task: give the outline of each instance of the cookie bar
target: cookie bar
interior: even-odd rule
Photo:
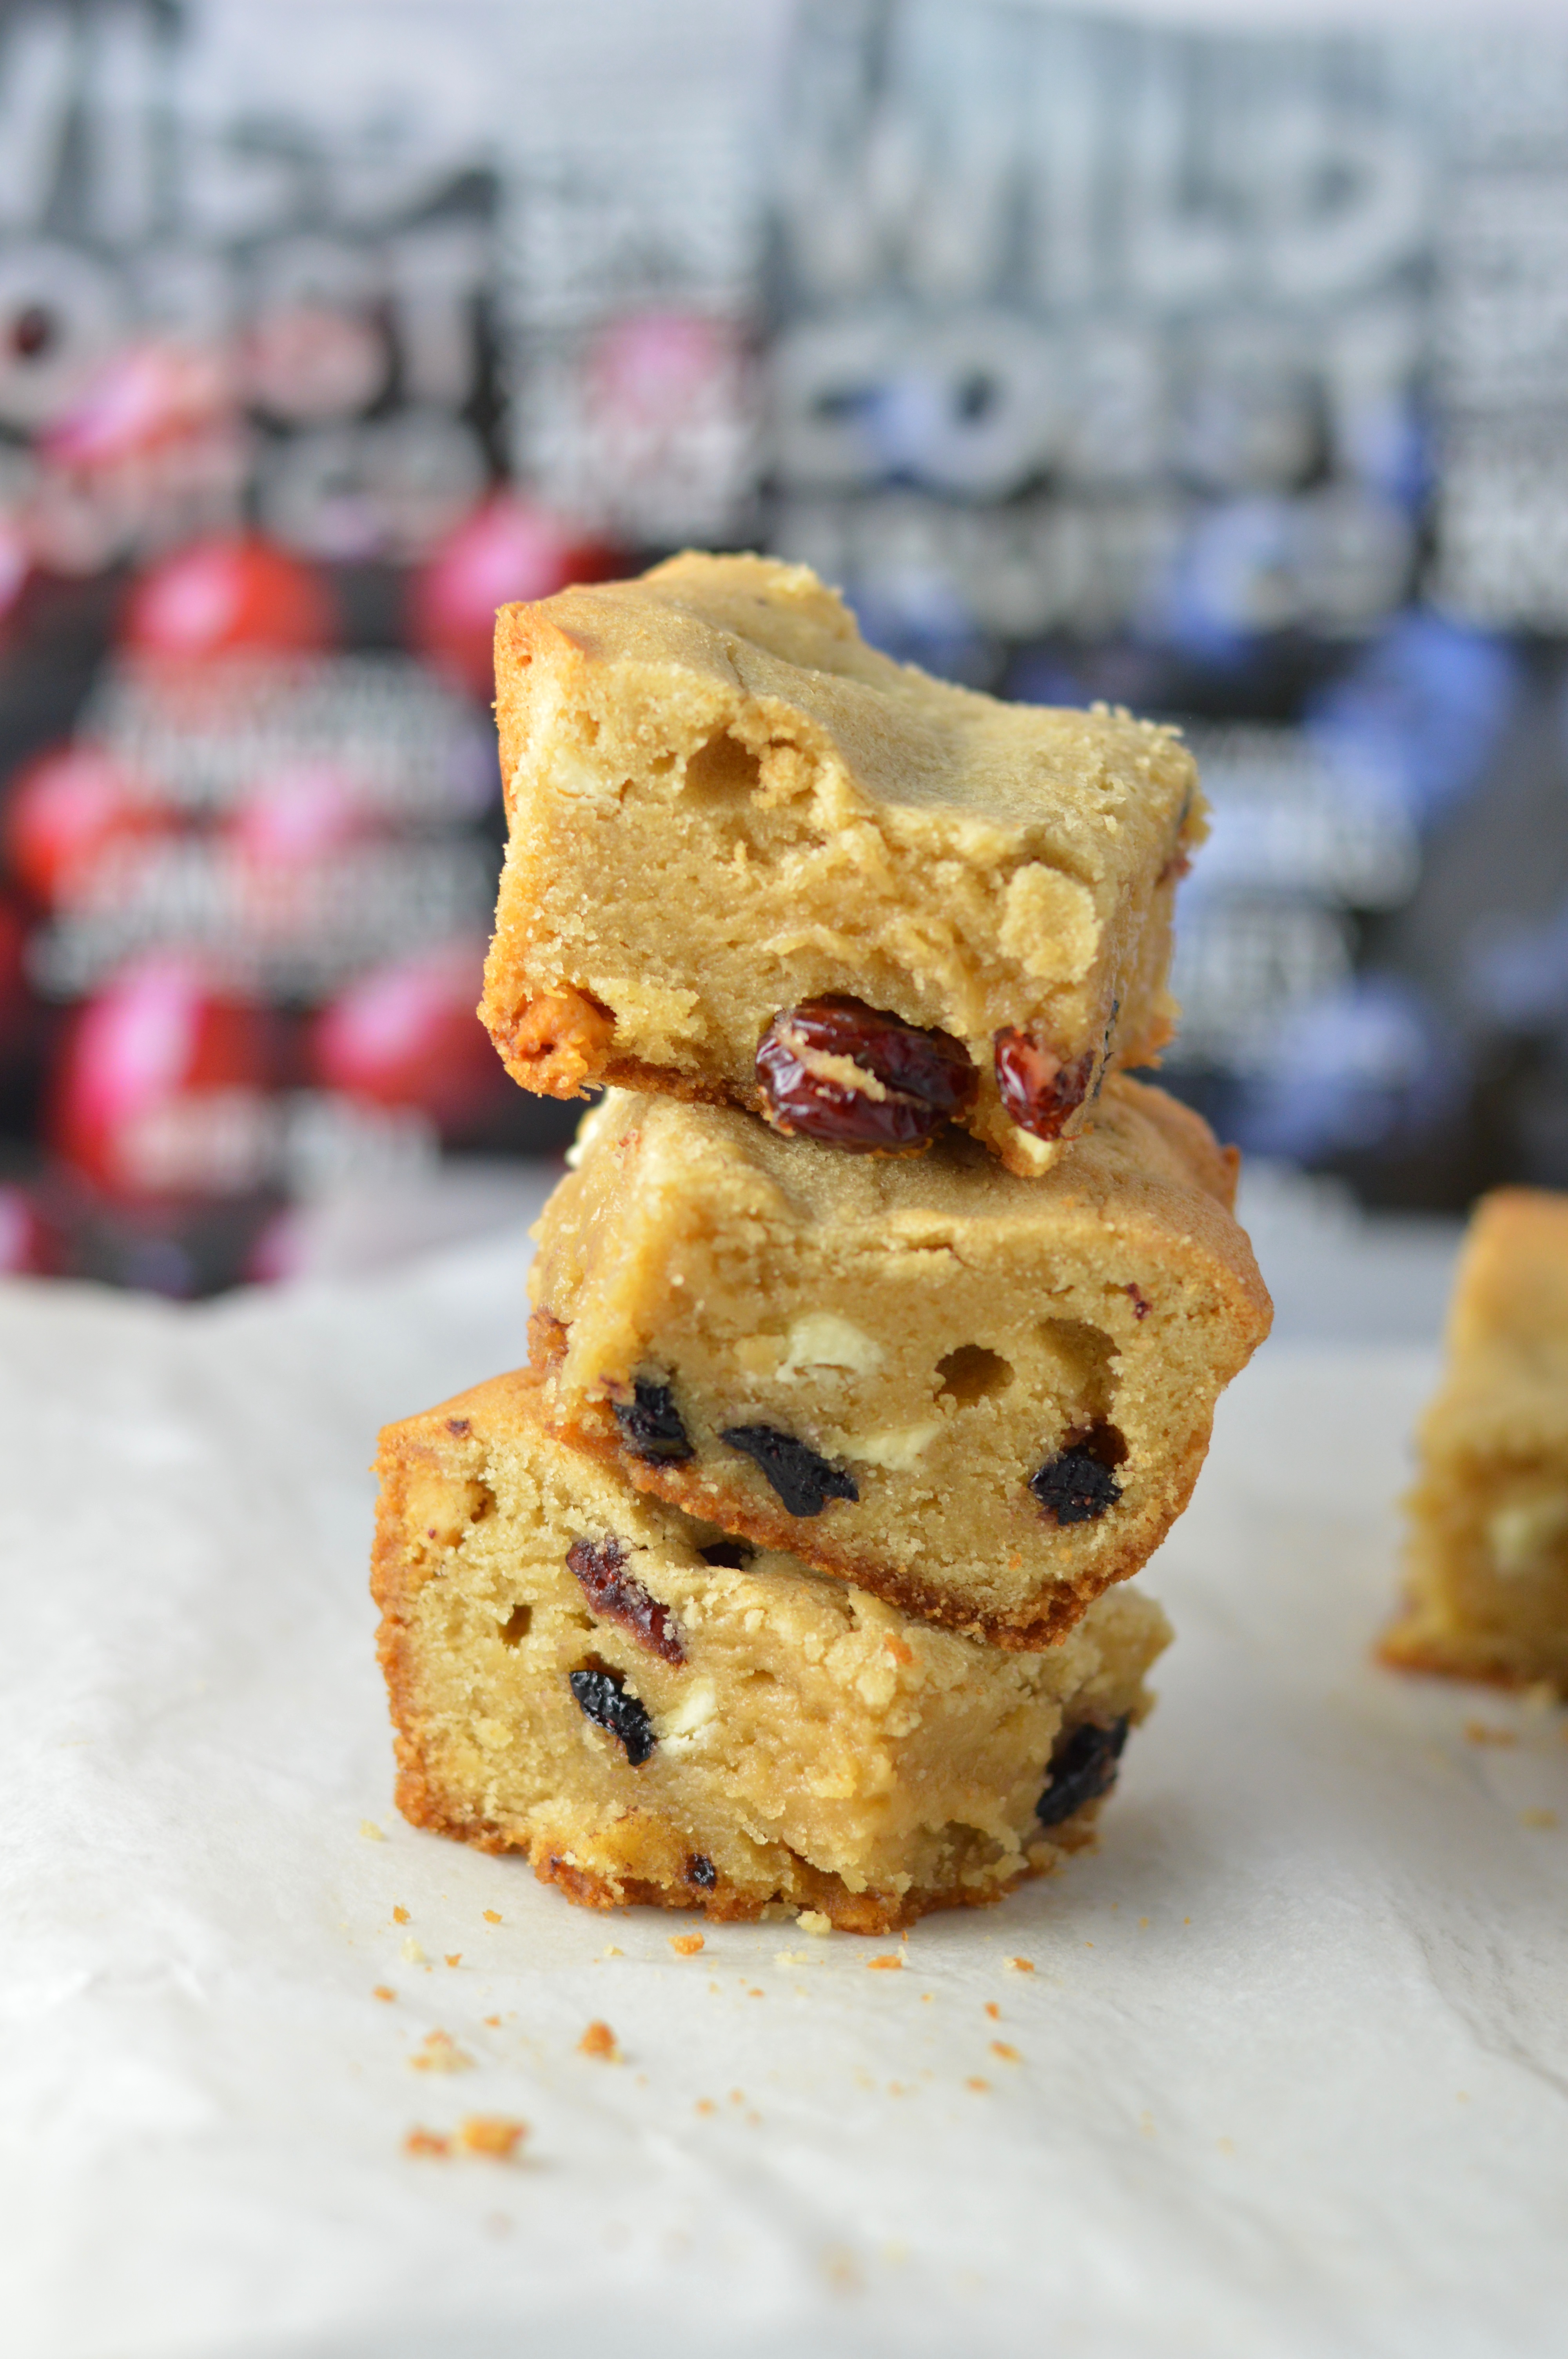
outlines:
[[[748,1919],[783,1904],[858,1931],[885,1931],[934,1908],[989,1902],[1087,1841],[1129,1728],[1150,1709],[1143,1676],[1170,1636],[1161,1608],[1130,1590],[1101,1602],[1063,1645],[1044,1654],[1003,1653],[924,1626],[778,1554],[750,1553],[551,1440],[541,1422],[536,1385],[525,1375],[502,1377],[383,1433],[373,1592],[383,1614],[379,1644],[396,1728],[399,1807],[412,1821],[495,1851],[518,1850],[573,1900],[602,1908],[633,1900]]]
[[[847,607],[806,569],[754,557],[685,555],[640,579],[502,609],[496,640],[497,711],[511,833],[481,1012],[508,1070],[528,1090],[567,1097],[599,1081],[741,1106],[819,1143],[892,1154],[914,1150],[952,1121],[970,1130],[1021,1173],[1044,1169],[1063,1139],[1084,1126],[1106,1069],[1149,1062],[1172,1034],[1174,1007],[1166,989],[1174,887],[1206,827],[1192,758],[1171,730],[1099,708],[1088,712],[1004,704],[899,665],[865,645]]]
[[[1474,1217],[1461,1259],[1447,1324],[1447,1374],[1421,1426],[1419,1481],[1411,1495],[1404,1612],[1381,1644],[1383,1659],[1399,1667],[1516,1684],[1549,1682],[1568,1698],[1568,1196],[1509,1189],[1485,1198]]]
[[[1158,1091],[1119,1076],[1107,1084],[1095,1129],[1043,1178],[1021,1180],[958,1135],[916,1161],[853,1158],[773,1132],[731,1110],[614,1092],[588,1117],[573,1171],[546,1207],[533,1273],[532,1349],[553,1429],[645,1490],[762,1546],[781,1548],[921,1617],[1007,1647],[1048,1646],[1110,1584],[1138,1571],[1186,1503],[1206,1449],[1216,1398],[1268,1330],[1271,1307],[1246,1237],[1230,1214],[1235,1169],[1199,1118]]]

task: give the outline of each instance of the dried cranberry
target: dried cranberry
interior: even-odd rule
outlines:
[[[688,1856],[687,1866],[687,1880],[701,1889],[710,1891],[716,1886],[717,1874],[712,1861],[704,1854],[693,1854]]]
[[[677,1462],[690,1460],[695,1454],[668,1385],[639,1376],[633,1380],[633,1401],[611,1404],[622,1435],[633,1454],[648,1462]]]
[[[796,1438],[762,1424],[725,1429],[719,1437],[725,1444],[751,1457],[789,1512],[796,1516],[813,1516],[821,1513],[830,1498],[859,1501],[859,1488],[848,1471],[834,1465]]]
[[[628,1692],[617,1674],[603,1669],[587,1668],[568,1673],[568,1682],[578,1705],[587,1718],[621,1742],[630,1765],[638,1767],[650,1757],[657,1744],[650,1717],[639,1699]]]
[[[1101,1426],[1075,1440],[1042,1465],[1027,1485],[1050,1519],[1060,1527],[1098,1518],[1119,1502],[1123,1493],[1113,1470],[1126,1456],[1126,1444],[1114,1426]]]
[[[850,996],[829,994],[775,1015],[756,1051],[756,1073],[769,1119],[780,1131],[856,1151],[904,1152],[926,1145],[945,1122],[969,1110],[978,1093],[978,1074],[964,1046],[941,1029],[924,1029]],[[824,1070],[824,1059],[846,1060],[867,1082],[849,1080]]]
[[[994,1064],[999,1091],[1005,1109],[1017,1126],[1044,1140],[1054,1140],[1087,1094],[1097,1061],[1090,1051],[1066,1065],[1019,1027],[1008,1027],[997,1032],[994,1038]]]
[[[1037,1817],[1044,1826],[1058,1825],[1089,1803],[1109,1792],[1117,1781],[1119,1760],[1129,1733],[1130,1720],[1124,1715],[1108,1725],[1086,1721],[1065,1736],[1053,1756],[1048,1783],[1037,1807]]]
[[[684,1664],[686,1658],[668,1609],[624,1570],[627,1550],[620,1540],[610,1536],[599,1543],[579,1538],[568,1549],[567,1564],[579,1582],[597,1617],[625,1626],[643,1646],[672,1665]]]

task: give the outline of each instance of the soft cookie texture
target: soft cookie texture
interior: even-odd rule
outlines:
[[[1382,1658],[1398,1667],[1515,1684],[1550,1683],[1568,1698],[1568,1196],[1509,1189],[1486,1198],[1475,1214],[1460,1263],[1447,1328],[1445,1377],[1420,1429],[1420,1478],[1411,1495],[1404,1612],[1382,1641]]]
[[[774,1133],[732,1110],[615,1092],[587,1118],[577,1165],[546,1208],[532,1276],[534,1360],[552,1428],[637,1486],[763,1547],[780,1548],[924,1619],[1007,1647],[1038,1648],[1062,1636],[1105,1589],[1138,1571],[1186,1504],[1207,1446],[1216,1398],[1267,1332],[1271,1310],[1249,1244],[1230,1212],[1235,1169],[1199,1118],[1155,1089],[1113,1076],[1093,1131],[1044,1177],[1022,1180],[957,1133],[915,1161],[856,1158]]]
[[[884,1931],[935,1908],[989,1902],[1087,1841],[1128,1730],[1150,1707],[1143,1676],[1170,1636],[1160,1607],[1130,1590],[1101,1602],[1064,1644],[1045,1653],[1002,1652],[929,1628],[777,1554],[751,1553],[560,1445],[543,1428],[536,1386],[526,1374],[502,1377],[383,1433],[373,1592],[383,1614],[379,1644],[397,1733],[399,1807],[412,1821],[492,1849],[525,1852],[539,1876],[591,1907],[644,1901],[746,1919],[777,1908],[814,1911],[852,1931]]]
[[[956,1120],[1022,1174],[1040,1172],[1087,1122],[1105,1071],[1152,1060],[1171,1034],[1175,1009],[1166,989],[1174,887],[1206,827],[1193,760],[1173,731],[1100,708],[1089,712],[1004,704],[899,665],[865,645],[845,604],[806,569],[753,557],[686,554],[630,582],[579,590],[500,612],[496,643],[497,710],[510,832],[481,1014],[510,1071],[526,1089],[567,1096],[600,1081],[744,1107],[826,1143],[906,1152]],[[881,1040],[864,1019],[881,1015],[905,1027]]]

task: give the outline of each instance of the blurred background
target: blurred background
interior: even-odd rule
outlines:
[[[510,1085],[472,1016],[502,839],[488,653],[495,604],[633,570],[680,545],[760,546],[807,560],[846,590],[878,643],[949,677],[1027,701],[1125,702],[1190,731],[1217,810],[1214,838],[1183,892],[1177,979],[1186,1026],[1162,1077],[1275,1172],[1321,1175],[1370,1207],[1452,1213],[1499,1180],[1568,1188],[1568,18],[1477,12],[1059,8],[1032,0],[18,0],[0,7],[0,1269],[101,1277],[178,1297],[375,1259],[485,1223],[558,1153],[576,1114]]]

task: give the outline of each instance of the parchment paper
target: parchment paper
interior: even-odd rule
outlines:
[[[461,1252],[404,1275],[185,1310],[27,1284],[0,1292],[4,1914],[0,1920],[2,2339],[12,2359],[459,2354],[971,2352],[1127,2356],[1560,2352],[1568,2295],[1568,1753],[1559,1713],[1376,1672],[1365,1653],[1389,1602],[1406,1435],[1433,1369],[1418,1352],[1265,1352],[1227,1399],[1195,1506],[1146,1577],[1178,1625],[1155,1718],[1133,1743],[1098,1854],[997,1909],[926,1922],[905,1943],[810,1939],[792,1924],[714,1930],[691,1959],[668,1945],[691,1919],[575,1911],[525,1871],[407,1830],[390,1810],[391,1757],[364,1580],[374,1428],[522,1357],[522,1242]],[[446,2132],[470,2112],[524,2117],[531,2131],[515,2162],[406,2156],[411,2128]],[[475,2061],[455,2074],[410,2069],[438,2028]],[[611,2025],[622,2062],[577,2052],[590,2018]],[[1511,1745],[1467,1740],[1467,1720],[1516,1736]]]

